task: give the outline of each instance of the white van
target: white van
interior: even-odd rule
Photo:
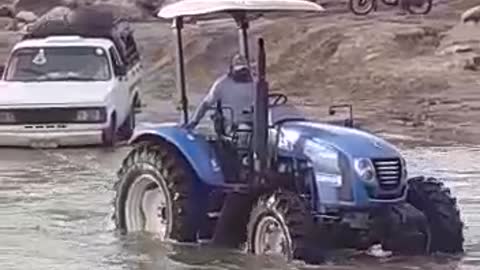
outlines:
[[[108,146],[114,145],[117,137],[130,137],[135,126],[135,109],[139,104],[139,86],[142,68],[132,32],[125,21],[117,21],[112,28],[84,31],[74,31],[70,25],[67,31],[60,31],[61,27],[53,27],[34,30],[13,48],[5,66],[0,84],[0,145],[5,146],[54,147],[60,146],[102,144]]]

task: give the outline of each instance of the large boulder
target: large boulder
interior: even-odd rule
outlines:
[[[20,22],[31,23],[35,22],[38,18],[38,17],[35,13],[28,11],[20,11],[20,12],[16,14],[15,18]]]
[[[475,7],[474,7],[467,10],[463,13],[461,17],[461,21],[464,23],[472,22],[474,23],[478,23],[480,20],[480,5]]]

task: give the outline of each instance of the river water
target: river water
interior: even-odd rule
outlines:
[[[381,270],[400,269],[480,269],[480,197],[477,193],[480,178],[479,149],[460,147],[446,148],[406,148],[402,150],[408,161],[410,171],[412,175],[421,173],[445,178],[448,185],[458,198],[466,226],[466,254],[456,258],[439,256],[406,258],[396,257],[384,260],[371,258],[352,252],[340,252],[334,255],[325,266],[307,266],[300,263],[289,265],[272,259],[252,256],[239,251],[218,250],[205,247],[171,245],[158,242],[147,236],[121,236],[117,234],[110,218],[112,211],[111,203],[113,196],[112,187],[116,171],[129,149],[119,148],[115,150],[89,149],[26,150],[0,149],[0,269],[70,270],[119,269],[139,270],[154,269],[332,269],[377,269]]]

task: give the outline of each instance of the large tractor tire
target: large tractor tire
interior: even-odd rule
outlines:
[[[290,261],[295,259],[302,260],[308,263],[321,263],[323,260],[323,254],[319,248],[313,245],[321,243],[315,243],[315,234],[313,217],[297,194],[289,191],[278,191],[260,197],[252,210],[247,228],[247,241],[249,253],[278,256]]]
[[[464,240],[463,233],[463,223],[457,205],[456,199],[452,197],[448,188],[444,187],[442,182],[434,178],[416,177],[409,180],[409,187],[406,201],[422,212],[427,217],[430,234],[430,252],[456,253],[463,252],[463,244]]]
[[[194,201],[199,183],[195,173],[179,151],[171,145],[165,142],[156,142],[154,143],[142,143],[136,146],[125,159],[121,168],[118,173],[118,181],[115,185],[116,195],[114,202],[114,219],[117,228],[124,233],[144,231],[156,234],[162,240],[174,240],[182,242],[195,242],[198,229],[198,214],[201,212],[198,207],[198,202]]]

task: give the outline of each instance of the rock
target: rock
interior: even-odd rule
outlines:
[[[463,13],[461,17],[461,21],[464,23],[472,22],[477,23],[480,21],[480,5],[469,9]]]
[[[26,24],[23,22],[17,22],[19,21],[15,19],[14,18],[6,28],[6,30],[11,31],[19,31],[19,30],[24,28]]]
[[[134,4],[115,5],[112,3],[101,3],[103,4],[98,4],[94,5],[94,8],[98,10],[111,10],[116,17],[122,17],[126,19],[135,21],[136,20],[141,20],[146,18],[145,14]]]
[[[472,52],[474,49],[472,45],[466,44],[456,44],[448,47],[439,52],[440,55],[444,55],[460,53]]]
[[[3,17],[0,17],[0,30],[4,30],[4,29],[6,30],[11,23],[12,19]]]
[[[81,4],[78,0],[63,0],[63,6],[64,6],[70,9],[74,9],[78,8]]]
[[[13,18],[15,15],[15,11],[13,7],[13,6],[6,5],[2,5],[1,7],[0,5],[0,17],[6,17]]]
[[[464,68],[466,70],[474,71],[478,71],[480,67],[480,56],[474,56],[466,61]]]
[[[38,19],[33,27],[35,27],[35,25],[38,25],[50,20],[67,20],[69,15],[71,15],[73,11],[69,8],[64,6],[58,6],[46,13]]]
[[[35,13],[28,11],[22,11],[18,13],[17,14],[15,18],[20,22],[30,23],[35,22],[38,18],[38,17]]]
[[[44,14],[53,8],[64,4],[63,0],[16,0],[14,6],[16,11],[28,11],[32,12],[38,16],[40,16]]]
[[[162,1],[156,0],[136,0],[135,3],[137,5],[147,10],[155,11],[156,10],[160,8],[165,1],[166,0],[160,0]]]

